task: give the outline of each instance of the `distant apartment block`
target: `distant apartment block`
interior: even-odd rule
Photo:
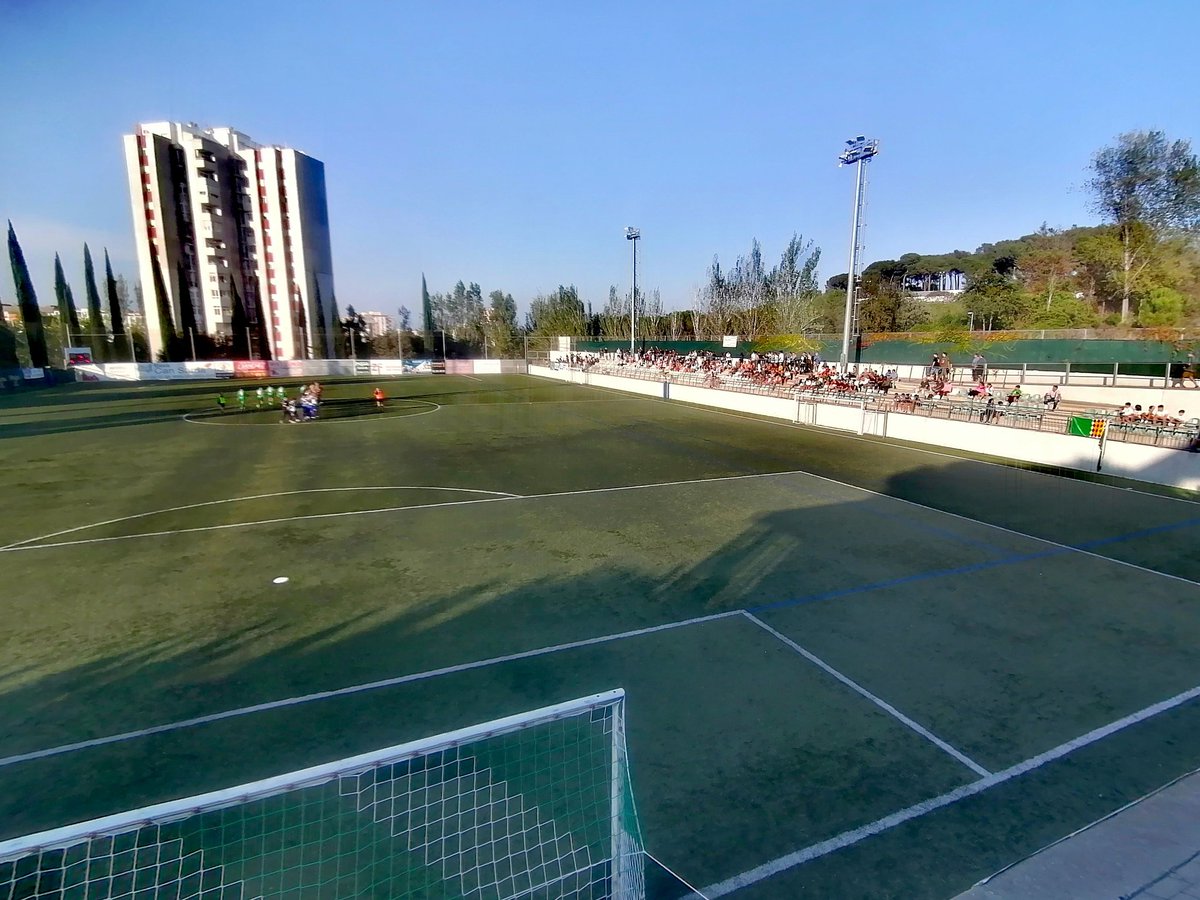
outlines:
[[[334,356],[335,306],[324,163],[291,148],[262,145],[228,127],[201,129],[194,123],[145,123],[123,137],[148,340],[155,357],[162,348],[163,332],[157,291],[164,291],[175,331],[185,337],[186,322],[195,322],[196,331],[228,339],[236,322],[244,322],[254,335],[263,334],[272,359],[322,358]],[[235,315],[234,304],[240,302],[244,315]]]
[[[376,311],[369,311],[360,313],[365,323],[367,336],[371,338],[382,337],[392,330],[392,324],[390,316],[384,313]]]

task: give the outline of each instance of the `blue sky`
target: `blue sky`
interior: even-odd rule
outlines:
[[[1092,223],[1083,184],[1090,155],[1124,130],[1155,127],[1200,144],[1200,64],[1194,43],[1200,12],[1195,2],[864,2],[853,5],[740,2],[624,3],[331,3],[308,0],[213,0],[186,8],[155,0],[1,0],[0,5],[0,217],[14,220],[43,303],[53,302],[53,250],[62,252],[77,298],[82,294],[82,241],[111,250],[116,268],[134,274],[131,220],[119,137],[137,122],[169,119],[231,125],[263,142],[289,144],[326,162],[338,303],[393,313],[402,304],[418,310],[421,272],[438,291],[461,279],[512,292],[523,310],[532,295],[571,282],[598,308],[614,282],[627,291],[630,259],[623,226],[641,227],[639,283],[659,290],[668,309],[688,306],[715,253],[728,265],[757,237],[771,261],[796,231],[823,248],[822,277],[845,271],[853,175],[834,164],[844,138],[863,132],[883,144],[872,171],[865,236],[867,259],[965,248],[1051,226]],[[12,284],[0,277],[0,299],[12,300]]]

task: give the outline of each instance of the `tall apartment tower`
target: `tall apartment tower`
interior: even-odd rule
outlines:
[[[261,145],[229,127],[201,129],[194,123],[159,122],[138,125],[133,133],[123,137],[149,345],[156,358],[171,331],[188,341],[190,329],[217,337],[232,338],[235,327],[249,330],[253,356],[286,359],[333,357],[336,315],[325,181],[323,163],[294,149]]]

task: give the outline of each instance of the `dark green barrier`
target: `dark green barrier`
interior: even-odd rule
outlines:
[[[857,359],[863,364],[925,365],[934,354],[947,353],[955,366],[968,366],[975,352],[982,353],[990,365],[1000,367],[1027,365],[1071,365],[1072,371],[1109,373],[1117,363],[1125,374],[1162,375],[1167,362],[1187,360],[1185,355],[1166,342],[1127,340],[1023,340],[1001,341],[971,340],[965,348],[960,344],[888,340],[872,341],[868,338],[864,342]],[[742,341],[734,348],[726,348],[718,341],[639,341],[639,350],[653,347],[668,349],[684,354],[694,351],[708,351],[716,354],[749,355],[757,345]],[[615,351],[628,348],[629,341],[578,341],[575,348],[581,352]],[[814,341],[823,359],[836,362],[840,355],[840,341]]]

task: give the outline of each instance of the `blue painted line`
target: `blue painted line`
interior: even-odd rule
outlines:
[[[1033,553],[1018,554],[947,569],[927,571],[874,583],[787,599],[747,608],[754,613],[792,607],[946,577],[969,574],[1014,564],[1062,555],[1075,550],[1088,550],[1094,547],[1113,544],[1200,525],[1200,517],[1175,523],[1152,527],[1105,538],[1095,539],[1075,545],[1056,547]]]
[[[1008,553],[1005,549],[986,541],[964,536],[952,530],[893,513],[869,511],[865,514],[873,518],[882,518],[891,520],[901,523],[906,526],[921,530],[961,544],[972,546],[994,553]]]
[[[1015,555],[948,569],[928,571],[880,582],[835,590],[775,602],[754,607],[748,607],[749,611],[756,613],[801,605],[939,578],[972,573],[1012,564],[1059,555],[1068,552],[1068,548],[1053,548],[1035,553]]]
[[[1090,540],[1074,546],[1078,549],[1087,549],[1164,533],[1189,527],[1200,525],[1200,517],[1178,522],[1139,530],[1120,535]]]

